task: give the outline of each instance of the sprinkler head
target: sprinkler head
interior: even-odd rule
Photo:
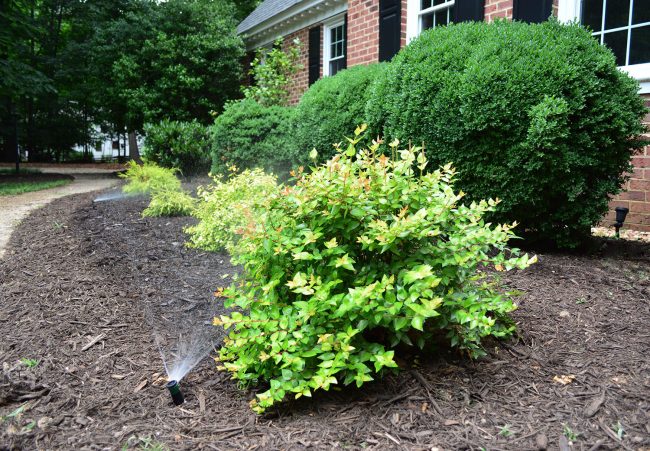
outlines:
[[[616,217],[616,221],[614,225],[616,232],[616,237],[619,237],[619,230],[623,225],[624,222],[629,211],[629,209],[625,207],[616,207],[615,209]]]
[[[176,406],[182,405],[184,401],[184,397],[180,389],[179,383],[175,380],[170,380],[166,385],[171,395],[173,401]]]
[[[622,226],[624,222],[629,211],[629,209],[624,207],[617,207],[615,208],[616,216],[616,223],[620,224],[620,226]]]

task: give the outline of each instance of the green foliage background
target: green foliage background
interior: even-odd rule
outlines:
[[[145,125],[145,146],[143,150],[143,156],[149,161],[154,162],[163,167],[179,169],[183,175],[191,175],[208,171],[210,164],[211,132],[209,128],[195,121],[185,122],[163,120],[159,123]]]
[[[226,174],[230,172],[228,168],[234,165],[240,170],[259,167],[271,172],[283,174],[288,172],[296,158],[291,145],[290,131],[293,109],[289,107],[279,106],[263,106],[250,98],[228,104],[224,112],[215,121],[213,129],[212,172],[216,174]]]

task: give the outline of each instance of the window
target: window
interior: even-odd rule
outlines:
[[[561,0],[559,7],[559,18],[565,22],[579,18],[581,23],[591,29],[595,38],[602,44],[607,45],[615,55],[617,64],[624,70],[641,82],[641,93],[650,93],[650,1],[646,0]]]
[[[614,52],[618,66],[623,66],[650,63],[650,2],[646,0],[584,0],[582,3],[581,22],[593,31],[593,35]]]
[[[431,28],[443,25],[447,25],[453,20],[453,8],[455,1],[453,0],[420,0],[419,23],[419,32]]]
[[[325,37],[324,48],[323,69],[324,75],[334,75],[340,70],[346,68],[346,39],[345,20],[340,17],[337,21],[325,26]]]

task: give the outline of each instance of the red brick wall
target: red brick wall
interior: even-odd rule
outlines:
[[[626,191],[615,197],[610,203],[610,211],[606,217],[603,225],[608,226],[614,221],[615,213],[614,211],[615,207],[626,207],[630,210],[625,222],[625,228],[642,231],[650,232],[650,144],[636,154],[632,159],[634,169],[630,179],[625,186]],[[644,95],[646,106],[650,108],[650,95]],[[646,117],[644,122],[650,127],[650,112]],[[646,136],[650,141],[650,132]]]
[[[378,18],[379,0],[348,0],[348,24],[347,63],[348,67],[363,64],[369,64],[378,61]],[[404,22],[404,34],[405,32],[405,20]]]
[[[485,21],[491,22],[498,18],[505,18],[512,19],[513,15],[513,0],[485,0]],[[552,14],[557,17],[559,0],[553,0],[553,5]],[[532,2],[537,0],[528,0]]]
[[[485,21],[491,22],[498,18],[507,18],[512,19],[513,13],[513,0],[485,0]]]
[[[309,29],[313,27],[304,28],[284,37],[283,48],[286,51],[288,47],[292,45],[295,39],[299,39],[300,43],[300,54],[298,62],[302,67],[294,77],[288,89],[289,93],[289,104],[293,105],[298,103],[299,100],[303,93],[308,89],[309,75],[308,63],[309,35]],[[321,31],[321,56],[322,54],[322,29]],[[321,75],[322,73],[322,66],[321,68]]]

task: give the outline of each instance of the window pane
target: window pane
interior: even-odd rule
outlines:
[[[345,67],[345,60],[343,59],[337,59],[339,60],[331,61],[329,67],[330,71],[330,75],[334,75],[339,71]]]
[[[435,22],[436,26],[438,26],[447,25],[448,21],[447,18],[448,12],[447,8],[439,11],[438,10],[435,14]]]
[[[631,33],[630,56],[629,64],[641,64],[650,62],[650,26],[646,26],[640,28],[632,29]]]
[[[647,22],[650,22],[650,1],[646,0],[635,0],[633,10],[633,18],[632,23],[635,24]]]
[[[343,42],[339,42],[337,45],[337,56],[342,56],[344,52],[343,49]]]
[[[434,0],[433,3],[433,5],[438,5],[444,3],[445,3],[446,0]]]
[[[336,28],[332,28],[330,31],[330,42],[333,43],[337,41],[336,36]]]
[[[583,0],[582,7],[582,18],[581,20],[582,24],[588,27],[594,31],[600,31],[602,24],[603,0]]]
[[[433,14],[422,15],[422,30],[433,28]]]
[[[629,22],[629,14],[630,0],[614,0],[616,1],[609,0],[607,3],[605,15],[605,29],[609,29],[628,26]]]
[[[622,66],[626,65],[626,61],[627,39],[628,30],[623,30],[618,32],[606,33],[604,36],[604,42],[613,52],[616,58],[616,63],[618,66]]]
[[[427,9],[428,8],[432,6],[432,0],[421,0],[421,10]]]

